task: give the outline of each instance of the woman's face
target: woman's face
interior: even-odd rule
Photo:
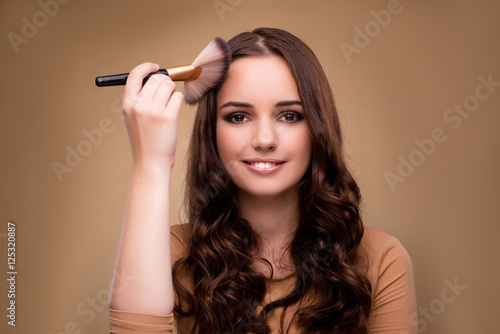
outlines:
[[[249,56],[238,59],[231,64],[227,77],[217,94],[217,111],[216,138],[219,157],[234,183],[241,191],[253,196],[274,196],[283,194],[294,190],[308,168],[311,158],[311,142],[309,129],[295,81],[285,61],[277,56]]]

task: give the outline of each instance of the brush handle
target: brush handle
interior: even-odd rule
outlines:
[[[104,76],[100,76],[95,79],[95,84],[100,87],[109,86],[125,85],[128,77],[129,73],[124,73],[122,74],[110,75]],[[168,76],[169,75],[167,70],[165,69],[161,69],[156,72],[148,74],[144,79],[143,82],[143,86],[146,82],[152,75],[157,74],[163,74]]]

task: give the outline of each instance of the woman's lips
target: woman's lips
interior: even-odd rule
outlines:
[[[250,160],[245,160],[243,161],[249,168],[251,170],[259,173],[266,174],[274,172],[281,168],[281,167],[285,162],[285,161],[273,159],[248,159]]]

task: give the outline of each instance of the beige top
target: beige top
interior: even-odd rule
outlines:
[[[399,241],[394,237],[382,231],[367,227],[360,245],[367,251],[368,269],[367,275],[372,285],[372,306],[368,326],[368,332],[372,334],[417,334],[416,304],[412,266],[410,257]],[[176,319],[173,314],[165,315],[154,315],[110,309],[110,333],[117,334],[158,333],[189,333],[194,319]],[[288,293],[295,283],[295,276],[291,274],[281,278],[273,279],[265,296],[264,304],[277,299]],[[176,225],[171,228],[172,263],[184,255],[186,248],[186,235],[181,225]],[[268,321],[273,333],[279,333],[280,312],[271,312],[268,317]],[[292,327],[290,333],[299,333]],[[293,312],[293,308],[289,308],[289,312]]]

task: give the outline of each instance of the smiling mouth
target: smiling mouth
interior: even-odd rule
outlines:
[[[244,163],[248,164],[258,169],[263,169],[261,170],[270,169],[276,166],[284,163],[284,161],[280,162],[272,162],[254,161],[244,161]]]

